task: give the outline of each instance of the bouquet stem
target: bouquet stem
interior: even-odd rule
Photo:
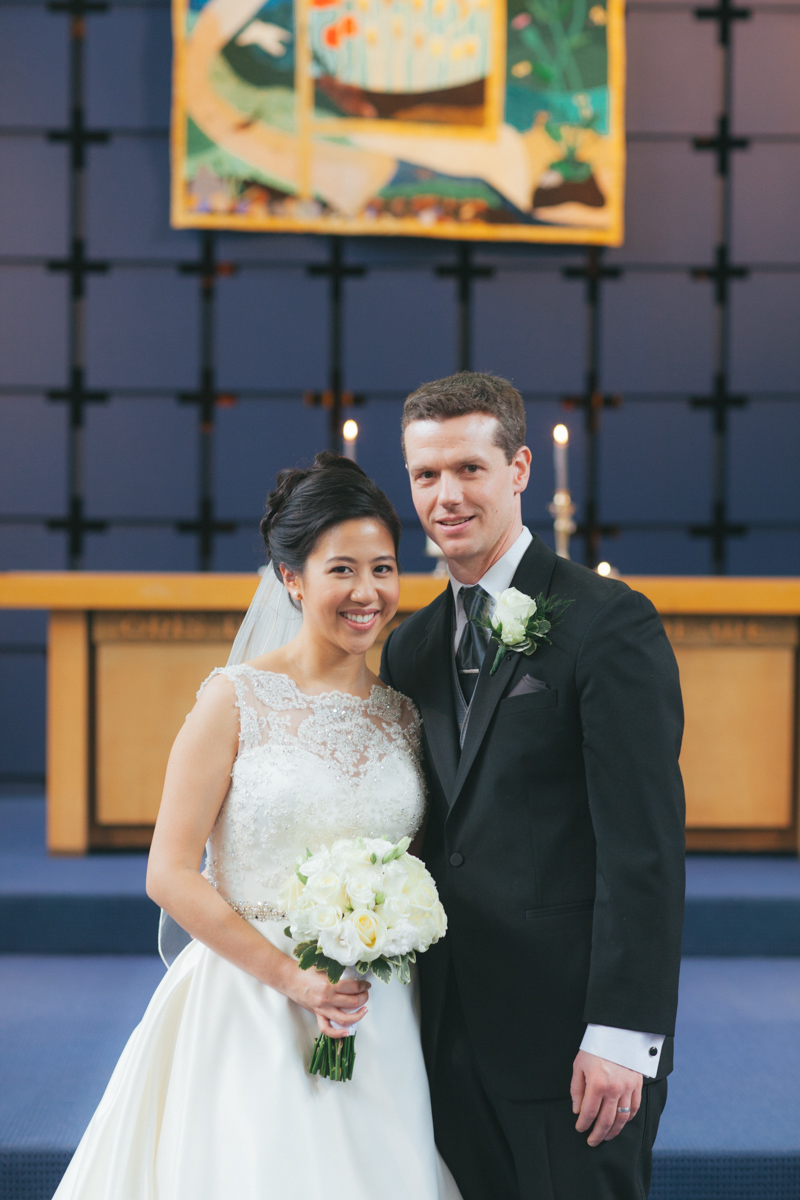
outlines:
[[[355,1035],[337,1039],[321,1033],[315,1043],[309,1066],[310,1074],[319,1074],[323,1077],[336,1081],[346,1082],[352,1078],[355,1056]]]

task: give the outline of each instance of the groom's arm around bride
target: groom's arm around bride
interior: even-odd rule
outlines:
[[[512,385],[490,376],[465,373],[421,387],[405,404],[403,442],[414,502],[423,527],[446,554],[451,584],[431,605],[409,618],[386,642],[382,672],[386,682],[413,698],[422,713],[430,808],[423,853],[449,915],[449,935],[420,965],[424,1035],[438,1143],[467,1200],[641,1200],[649,1185],[650,1158],[672,1060],[683,906],[684,797],[678,766],[682,713],[677,667],[660,620],[646,597],[557,556],[521,526],[520,497],[530,474],[522,401]],[[501,592],[512,586],[528,597],[555,597],[571,602],[535,654],[508,652],[493,672],[496,648],[483,624]]]

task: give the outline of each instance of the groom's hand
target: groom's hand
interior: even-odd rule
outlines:
[[[582,1050],[575,1059],[570,1090],[573,1104],[573,1111],[578,1117],[576,1128],[581,1133],[591,1129],[587,1144],[594,1147],[617,1136],[627,1122],[635,1117],[641,1103],[643,1075]],[[621,1113],[619,1109],[630,1109]]]

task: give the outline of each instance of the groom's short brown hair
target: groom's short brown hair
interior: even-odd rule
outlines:
[[[504,452],[509,463],[525,442],[526,424],[524,405],[519,391],[507,380],[490,374],[464,371],[420,386],[405,401],[401,426],[403,435],[410,422],[421,420],[443,421],[455,417],[476,413],[485,413],[496,418],[498,422],[496,443]]]

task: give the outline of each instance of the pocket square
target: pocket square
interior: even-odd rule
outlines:
[[[544,681],[525,673],[505,699],[509,699],[513,697],[531,694],[550,689]]]

